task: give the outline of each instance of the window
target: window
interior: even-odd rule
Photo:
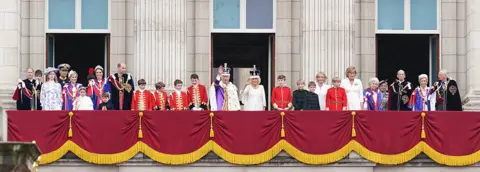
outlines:
[[[440,10],[439,1],[441,0],[377,0],[376,9],[377,21],[377,33],[414,33],[437,34],[439,33],[439,23],[440,17],[439,8]]]
[[[47,27],[47,33],[109,33],[110,26],[110,0],[46,0],[46,7],[47,15],[46,19]]]
[[[248,33],[261,32],[267,33],[274,32],[275,28],[275,14],[276,0],[212,0],[212,15],[213,19],[211,25],[212,32]]]

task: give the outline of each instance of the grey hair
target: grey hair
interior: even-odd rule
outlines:
[[[397,71],[397,75],[400,71],[401,72],[405,74],[405,71],[401,69]]]
[[[439,74],[445,74],[448,78],[448,71],[445,69],[441,69],[439,72]]]
[[[368,84],[371,85],[373,83],[377,83],[378,85],[379,81],[378,78],[374,77],[370,79]]]
[[[428,81],[428,75],[424,74],[420,74],[422,75],[419,75],[418,80],[420,83],[420,80],[424,78]]]

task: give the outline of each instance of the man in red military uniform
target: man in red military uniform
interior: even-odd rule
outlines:
[[[170,96],[169,102],[171,110],[177,111],[184,110],[188,110],[188,100],[187,93],[181,91],[183,83],[182,81],[177,79],[177,80],[174,81],[174,84],[175,90]]]
[[[199,82],[199,78],[197,74],[192,74],[190,78],[192,83],[192,85],[187,89],[187,93],[188,101],[190,102],[189,107],[190,110],[208,110],[207,105],[208,101],[208,97],[207,93],[206,88],[205,86],[198,83]]]
[[[333,77],[335,78],[332,78],[333,87],[328,89],[327,91],[326,98],[326,110],[329,111],[329,110],[336,111],[347,110],[347,98],[345,89],[340,87],[341,80],[337,77]]]
[[[146,82],[144,79],[140,79],[138,82],[139,90],[134,91],[134,93],[131,108],[132,106],[132,110],[144,111],[153,110],[154,104],[154,99],[153,95],[150,91],[146,90],[145,91]]]
[[[292,109],[292,97],[291,90],[289,87],[285,86],[284,82],[286,81],[286,77],[283,75],[279,75],[277,79],[279,86],[275,87],[272,92],[272,104],[274,109],[279,110],[288,110]]]

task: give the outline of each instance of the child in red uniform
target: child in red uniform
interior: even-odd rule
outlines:
[[[336,111],[347,110],[347,98],[346,94],[345,89],[340,87],[340,84],[341,80],[337,77],[333,77],[335,78],[332,78],[333,87],[328,89],[327,91],[326,98],[326,110],[329,111],[329,110]]]
[[[155,85],[156,89],[154,93],[154,110],[169,110],[170,108],[168,103],[168,99],[167,94],[164,90],[165,88],[165,84],[162,82],[157,82]]]
[[[288,110],[292,109],[293,106],[292,101],[292,93],[290,88],[286,86],[285,86],[284,82],[286,81],[286,77],[283,75],[279,75],[277,79],[278,83],[279,86],[275,87],[272,92],[272,104],[274,109],[279,110]]]
[[[170,97],[169,102],[171,110],[188,110],[188,100],[187,93],[181,91],[183,83],[182,81],[177,79],[177,80],[174,81],[175,92],[172,93]]]
[[[192,84],[187,90],[188,101],[190,102],[189,107],[189,109],[194,110],[208,110],[207,106],[208,100],[208,95],[205,86],[198,83],[199,82],[199,78],[197,74],[192,74],[190,78],[192,83]]]
[[[154,105],[154,100],[153,95],[150,91],[146,90],[145,91],[146,82],[144,79],[140,79],[138,82],[139,90],[134,91],[132,103],[131,108],[132,106],[132,110],[144,111],[147,110],[152,110]]]

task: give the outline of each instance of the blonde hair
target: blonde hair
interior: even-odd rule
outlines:
[[[369,83],[369,87],[372,83],[376,83],[379,84],[379,82],[378,78],[374,77],[370,79],[368,85]]]
[[[337,82],[335,81],[340,81],[342,80],[338,77],[333,77],[332,79],[332,83]]]
[[[323,76],[326,81],[328,78],[324,72],[319,72],[316,74],[316,78],[319,78],[321,74]]]
[[[346,70],[346,74],[345,74],[347,78],[349,73],[354,73],[356,76],[357,73],[356,68],[353,66],[351,66],[347,68]]]

